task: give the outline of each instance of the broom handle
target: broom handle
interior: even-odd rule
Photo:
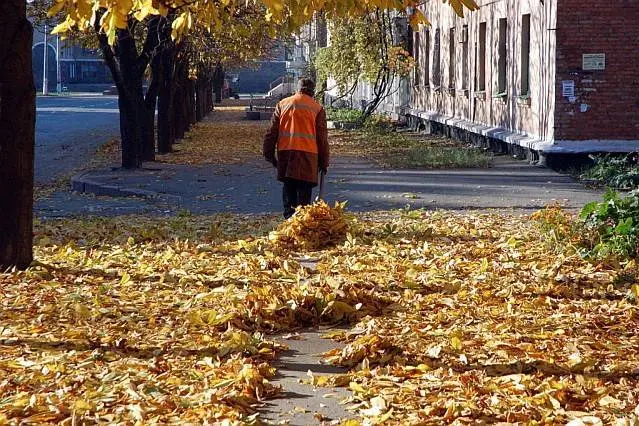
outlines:
[[[323,200],[325,195],[325,175],[324,171],[320,171],[319,184],[319,192],[318,199]]]

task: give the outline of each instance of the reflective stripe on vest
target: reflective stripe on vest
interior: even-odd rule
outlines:
[[[279,126],[278,151],[289,150],[294,150],[317,154],[318,152],[316,137],[316,118],[321,109],[321,105],[316,102],[309,96],[299,93],[281,101],[280,106],[281,112]]]

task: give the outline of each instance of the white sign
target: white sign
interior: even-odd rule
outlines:
[[[562,82],[562,96],[571,98],[575,96],[575,85],[574,80],[565,80],[563,81]]]
[[[606,66],[606,59],[604,53],[599,53],[595,54],[583,54],[582,57],[583,62],[582,69],[585,70],[605,70]]]

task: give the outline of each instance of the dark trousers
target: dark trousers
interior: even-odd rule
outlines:
[[[313,184],[309,182],[293,179],[284,179],[283,193],[284,215],[285,219],[291,217],[295,211],[296,206],[297,207],[311,204],[312,192]]]

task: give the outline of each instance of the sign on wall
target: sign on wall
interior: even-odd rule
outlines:
[[[606,66],[606,61],[604,53],[599,53],[595,54],[583,54],[582,57],[583,62],[582,69],[585,70],[604,70]]]
[[[575,84],[574,80],[566,80],[562,81],[562,96],[567,97],[574,97],[575,95]]]

